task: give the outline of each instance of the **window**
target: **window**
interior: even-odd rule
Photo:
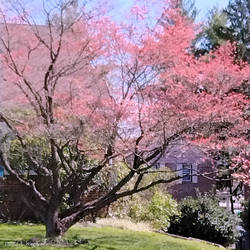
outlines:
[[[155,163],[154,166],[157,170],[158,169],[160,168],[160,163],[158,162],[159,163]]]
[[[185,163],[179,163],[181,164],[177,164],[177,169],[178,175],[182,177],[179,181],[179,183],[185,183],[189,182],[194,183],[198,183],[197,166],[199,165],[195,164]]]
[[[190,164],[182,164],[182,177],[183,175],[182,181],[191,182],[192,182],[192,165]]]
[[[0,177],[3,177],[4,175],[4,169],[0,164]]]

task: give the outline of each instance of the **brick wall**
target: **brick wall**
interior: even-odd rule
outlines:
[[[181,181],[177,181],[171,185],[167,186],[166,191],[167,191],[172,194],[175,199],[179,200],[185,198],[183,197],[191,196],[196,197],[198,192],[201,193],[214,192],[215,190],[216,181],[211,178],[215,177],[214,174],[210,174],[207,178],[202,176],[198,176],[197,179],[197,183],[187,182]],[[201,173],[210,172],[214,170],[210,167],[205,165],[201,165],[197,167]],[[173,170],[174,166],[172,166]]]
[[[39,220],[31,209],[28,208],[26,204],[22,201],[21,197],[23,193],[29,196],[29,191],[24,185],[20,184],[16,181],[14,177],[9,176],[5,178],[0,178],[0,219],[5,220],[12,220],[25,221],[29,220],[33,221],[37,221]],[[96,190],[91,191],[89,193],[81,198],[84,203],[95,200],[104,195],[106,191]],[[108,212],[108,206],[99,211],[95,214],[91,215],[88,219],[93,220],[97,217],[103,217],[107,216]],[[38,186],[45,192],[48,187],[47,183],[46,178],[39,177],[36,181]]]
[[[0,219],[5,220],[18,220],[22,221],[27,220],[38,220],[32,210],[29,209],[22,200],[21,197],[22,193],[29,193],[29,192],[25,186],[18,183],[14,178],[9,177],[4,179],[0,178]]]

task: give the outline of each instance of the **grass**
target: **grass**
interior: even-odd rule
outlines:
[[[163,234],[148,232],[142,232],[120,229],[112,227],[84,227],[76,226],[69,230],[65,236],[65,239],[75,242],[81,239],[87,239],[89,243],[82,244],[75,246],[45,246],[41,244],[40,246],[30,246],[14,243],[17,241],[24,240],[29,240],[32,238],[43,239],[44,233],[44,227],[40,225],[20,225],[0,224],[0,249],[20,249],[22,250],[27,249],[31,250],[36,249],[52,250],[59,249],[74,249],[103,250],[163,250],[167,249],[174,250],[219,250],[220,248],[200,242],[189,240],[178,239]]]

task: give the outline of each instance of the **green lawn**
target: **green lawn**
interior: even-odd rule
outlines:
[[[88,243],[75,246],[27,246],[15,243],[15,241],[22,240],[28,240],[32,238],[38,238],[42,239],[44,235],[44,227],[39,225],[18,225],[0,224],[0,249],[52,249],[77,249],[100,250],[113,250],[117,249],[130,250],[159,250],[157,249],[190,250],[219,250],[219,248],[195,241],[179,239],[156,233],[140,232],[107,227],[90,227],[86,228],[82,227],[73,227],[65,236],[65,238],[72,241],[82,239],[87,239]]]

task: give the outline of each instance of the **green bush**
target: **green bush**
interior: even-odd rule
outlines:
[[[112,215],[119,218],[129,218],[136,222],[142,222],[140,221],[149,222],[154,228],[158,229],[163,227],[165,228],[169,226],[170,220],[171,217],[178,214],[177,203],[170,194],[164,193],[155,189],[153,193],[151,189],[150,195],[147,193],[137,194],[118,201],[118,203],[114,204],[112,208]]]
[[[231,214],[231,212],[220,207],[217,200],[208,196],[201,196],[197,198],[193,198],[189,197],[184,199],[179,203],[179,207],[180,215],[171,217],[170,226],[167,232],[180,235],[187,237],[192,237],[224,245],[227,245],[234,242],[238,236],[238,233],[236,229],[239,220],[236,216]]]
[[[250,200],[249,200],[243,204],[243,210],[240,215],[241,221],[242,219],[242,224],[243,228],[247,231],[250,231]]]
[[[151,201],[146,207],[143,214],[141,216],[141,220],[147,221],[152,223],[151,224],[156,228],[169,227],[170,223],[170,218],[173,216],[178,214],[177,203],[172,197],[170,194],[165,194],[159,191],[156,191],[153,196]]]

